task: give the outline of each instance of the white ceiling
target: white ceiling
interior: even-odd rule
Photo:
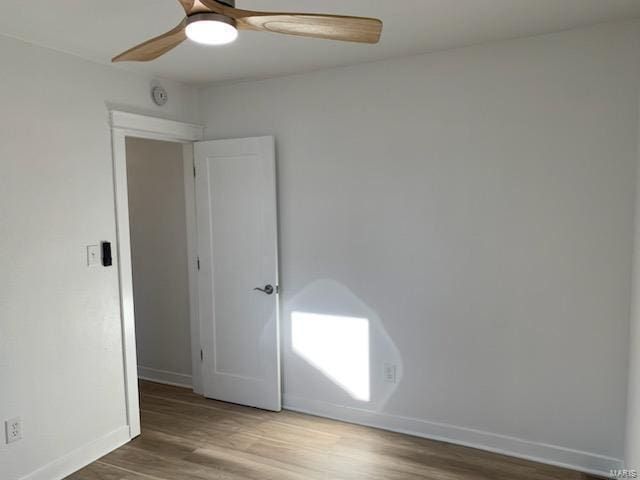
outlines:
[[[497,40],[551,32],[603,22],[640,17],[640,0],[237,0],[240,8],[259,10],[315,12],[378,17],[385,23],[380,45],[362,45],[263,33],[242,31],[237,43],[222,47],[203,47],[188,41],[156,61],[146,64],[128,64],[117,67],[191,83],[200,83],[269,77],[439,50]],[[0,33],[104,63],[117,53],[171,28],[181,20],[184,14],[177,0],[1,0],[0,5]]]

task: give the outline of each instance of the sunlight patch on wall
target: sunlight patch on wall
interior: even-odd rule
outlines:
[[[369,320],[365,318],[361,318],[299,312],[292,312],[292,345],[294,352],[299,355],[351,395],[355,399],[368,402],[370,398]]]

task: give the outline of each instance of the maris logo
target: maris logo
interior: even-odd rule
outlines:
[[[616,479],[635,479],[639,478],[638,476],[638,472],[639,471],[635,470],[619,469],[621,470],[610,470],[610,474],[611,478]]]

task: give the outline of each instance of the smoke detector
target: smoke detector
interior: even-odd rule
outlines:
[[[161,106],[165,105],[168,100],[168,94],[166,90],[161,86],[154,86],[151,91],[153,100],[156,105]]]

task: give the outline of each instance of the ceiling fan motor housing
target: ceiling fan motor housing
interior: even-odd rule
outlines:
[[[215,21],[225,23],[236,27],[236,20],[224,15],[215,13],[206,13],[198,13],[190,15],[187,19],[187,25],[197,22],[202,21]]]

